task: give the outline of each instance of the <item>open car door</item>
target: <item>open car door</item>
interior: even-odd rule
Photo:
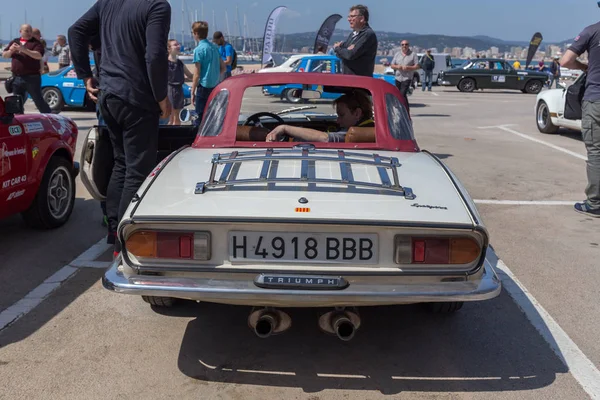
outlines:
[[[568,120],[582,120],[582,102],[585,90],[586,80],[587,74],[583,73],[572,85],[567,88],[564,94],[565,98],[565,107],[563,117]]]
[[[107,126],[101,125],[96,125],[91,128],[86,135],[82,149],[80,162],[81,170],[81,178],[84,185],[93,198],[100,201],[105,201],[107,190],[114,163],[113,160],[113,150]],[[182,125],[178,126],[162,125],[159,128],[158,149],[156,157],[156,165],[174,151],[184,146],[191,145],[195,139],[198,128],[192,125]]]

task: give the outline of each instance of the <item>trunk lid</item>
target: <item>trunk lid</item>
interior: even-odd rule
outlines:
[[[342,152],[346,161],[341,165],[339,151],[309,150],[307,159],[302,161],[302,150],[287,150],[287,154],[298,158],[269,161],[265,150],[231,149],[238,152],[234,160],[244,160],[231,163],[227,179],[259,181],[260,176],[288,180],[275,183],[262,182],[258,184],[241,183],[215,188],[206,187],[201,194],[201,183],[209,182],[215,154],[221,154],[221,159],[229,159],[230,151],[186,148],[175,156],[160,172],[135,210],[135,216],[172,218],[255,219],[260,221],[277,220],[325,220],[333,224],[338,221],[376,222],[448,225],[473,225],[473,220],[454,184],[440,165],[428,153],[375,152],[383,159],[379,164],[372,151],[359,150]],[[394,186],[394,168],[398,175],[399,190],[383,187],[382,182],[388,180]],[[218,181],[227,164],[215,167],[214,180]],[[325,182],[313,183],[313,179],[332,180],[339,184]],[[276,150],[270,157],[275,159],[280,151]],[[303,173],[308,181],[300,181]],[[390,167],[395,162],[399,163],[399,167]],[[416,197],[411,199],[409,188]],[[349,183],[341,183],[344,177]]]

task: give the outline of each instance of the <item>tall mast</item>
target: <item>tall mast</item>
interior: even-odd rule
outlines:
[[[226,8],[225,12],[226,30],[226,35],[227,41],[230,41],[230,32],[229,28],[228,13]]]
[[[219,29],[217,29],[217,28],[215,16],[215,12],[213,8],[212,13],[212,20],[213,32]]]
[[[204,2],[201,2],[201,17],[203,21],[205,21],[204,16]]]
[[[185,47],[184,36],[184,0],[182,0],[181,5],[181,44],[184,48]]]

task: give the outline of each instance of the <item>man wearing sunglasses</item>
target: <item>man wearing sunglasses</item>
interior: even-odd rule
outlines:
[[[417,54],[410,49],[410,45],[408,41],[404,40],[401,43],[401,50],[395,54],[390,66],[395,72],[395,81],[396,85],[406,100],[407,107],[409,112],[408,93],[414,77],[414,72],[420,68],[418,61]]]
[[[345,42],[338,42],[334,44],[334,52],[342,61],[342,73],[347,74],[373,77],[378,43],[377,38],[375,33],[368,24],[369,16],[369,12],[367,7],[363,5],[356,5],[351,7],[348,17],[348,21],[353,32],[349,36]]]

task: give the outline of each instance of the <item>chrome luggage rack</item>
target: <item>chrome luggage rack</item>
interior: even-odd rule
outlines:
[[[387,192],[387,194],[399,195],[411,200],[416,198],[411,188],[400,186],[397,168],[401,166],[397,158],[381,156],[377,154],[364,154],[339,150],[316,150],[313,145],[298,145],[291,149],[273,149],[259,150],[214,154],[211,161],[212,165],[209,180],[205,182],[197,182],[195,189],[195,194],[204,194],[206,190],[241,185],[251,185],[285,183],[330,184],[372,189]],[[318,178],[309,176],[309,165],[315,161],[338,162],[340,167],[341,179]],[[271,172],[274,161],[281,161],[284,160],[301,160],[301,170],[300,177],[291,177],[281,178]],[[354,180],[351,165],[367,165],[377,167],[381,183],[358,181]],[[242,162],[259,161],[263,162],[259,177],[247,179],[236,179],[237,171]],[[219,164],[224,166],[219,179],[215,179]],[[389,179],[388,170],[392,170],[393,182]]]

